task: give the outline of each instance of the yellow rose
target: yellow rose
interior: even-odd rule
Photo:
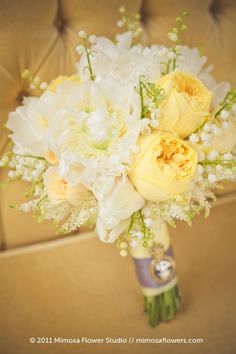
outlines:
[[[55,166],[58,164],[58,159],[57,157],[51,149],[48,149],[45,154],[45,157],[46,161]]]
[[[54,204],[58,204],[64,201],[68,201],[71,204],[76,206],[83,200],[87,198],[90,192],[85,188],[82,184],[78,183],[75,185],[71,185],[64,179],[60,177],[57,168],[53,167],[49,167],[45,173],[44,180],[45,189],[50,201]]]
[[[180,72],[171,72],[160,79],[157,84],[163,88],[164,88],[166,97],[164,99],[160,104],[160,114],[158,130],[167,130],[176,132],[181,138],[185,138],[198,129],[208,118],[211,104],[212,94],[195,76]]]
[[[190,181],[191,181],[195,173],[197,164],[197,152],[186,142],[179,138],[174,133],[157,131],[146,136],[142,136],[139,140],[139,151],[135,156],[134,160],[129,173],[129,177],[132,182],[140,194],[147,200],[155,202],[161,202],[184,192],[188,190]]]
[[[62,83],[66,81],[75,82],[80,83],[80,79],[78,75],[73,75],[71,76],[58,76],[56,79],[52,80],[50,84],[47,89],[48,91],[55,92],[58,86]]]

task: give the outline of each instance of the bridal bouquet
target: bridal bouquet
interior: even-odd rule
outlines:
[[[143,46],[137,39],[141,32],[138,15],[130,15],[121,7],[122,18],[117,25],[129,28],[113,40],[103,37],[89,36],[83,31],[79,32],[81,43],[77,48],[80,58],[74,76],[60,76],[48,84],[33,78],[27,69],[22,76],[30,81],[31,86],[41,91],[40,97],[25,98],[23,104],[9,115],[7,126],[11,133],[12,146],[0,161],[1,166],[9,169],[8,176],[9,180],[21,179],[31,184],[27,192],[29,200],[16,207],[25,212],[33,211],[37,221],[52,220],[60,233],[76,232],[82,226],[95,227],[99,240],[116,244],[122,257],[130,252],[134,260],[138,277],[145,299],[145,309],[149,316],[149,322],[153,326],[160,321],[172,318],[180,305],[180,300],[175,265],[166,224],[174,226],[176,220],[182,220],[190,224],[193,218],[202,210],[208,215],[211,201],[215,199],[214,189],[220,187],[220,181],[236,179],[235,145],[236,141],[236,90],[232,90],[227,82],[216,83],[210,73],[211,67],[206,65],[206,57],[202,56],[196,48],[192,49],[181,44],[180,35],[186,29],[184,13],[176,19],[176,25],[168,34],[171,43],[170,47],[159,45]]]

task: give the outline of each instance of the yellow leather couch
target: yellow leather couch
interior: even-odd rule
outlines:
[[[191,229],[180,223],[177,230],[171,230],[178,266],[180,282],[184,300],[183,306],[176,319],[155,329],[149,328],[142,310],[142,298],[130,259],[121,259],[115,247],[100,243],[92,232],[62,237],[55,236],[49,224],[37,225],[29,215],[9,209],[9,204],[20,202],[23,198],[24,183],[16,183],[1,191],[0,212],[0,282],[1,286],[0,303],[0,354],[102,353],[149,354],[158,352],[163,354],[182,353],[233,354],[236,348],[235,332],[236,328],[236,271],[235,249],[236,243],[236,202],[235,187],[227,187],[208,219],[198,218]],[[38,0],[0,0],[0,153],[5,150],[7,143],[7,133],[3,126],[6,121],[8,112],[20,104],[23,96],[32,95],[31,90],[21,78],[21,73],[26,67],[47,82],[59,74],[73,74],[77,57],[74,49],[77,42],[77,31],[83,29],[90,34],[112,36],[117,32],[118,7],[124,5],[132,12],[140,12],[144,31],[142,39],[144,43],[167,43],[166,34],[173,25],[175,17],[184,10],[189,11],[188,30],[184,36],[186,45],[202,47],[210,62],[214,64],[213,74],[217,80],[228,80],[236,87],[236,0]],[[28,337],[61,337],[76,338],[81,336],[94,337],[106,337],[193,338],[204,338],[204,344],[128,345],[117,344],[101,345],[31,344]]]

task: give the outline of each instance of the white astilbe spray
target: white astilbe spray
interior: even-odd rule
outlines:
[[[69,233],[75,231],[80,227],[85,225],[90,226],[90,227],[94,225],[96,221],[98,211],[97,210],[97,203],[95,199],[91,197],[91,200],[88,200],[82,204],[78,207],[73,209],[66,221],[63,223],[60,229],[63,233]]]

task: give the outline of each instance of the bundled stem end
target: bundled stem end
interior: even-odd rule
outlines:
[[[147,314],[149,319],[149,323],[151,327],[155,327],[157,325],[162,321],[168,321],[173,319],[181,304],[181,297],[180,292],[177,285],[158,295],[154,296],[144,296],[145,306],[145,311]]]

